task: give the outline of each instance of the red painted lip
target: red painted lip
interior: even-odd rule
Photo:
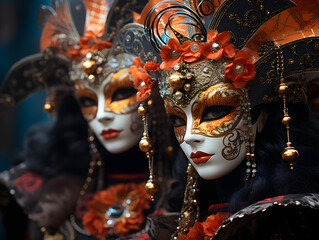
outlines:
[[[101,136],[105,139],[108,140],[106,139],[111,139],[117,137],[122,131],[123,130],[108,129],[109,130],[104,130],[101,132]]]
[[[197,164],[206,163],[210,158],[210,157],[214,155],[215,154],[210,154],[200,151],[198,151],[195,153],[192,152],[190,158],[191,156],[191,158],[195,164]]]

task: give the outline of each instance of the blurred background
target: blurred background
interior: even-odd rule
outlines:
[[[0,85],[2,84],[6,74],[14,63],[22,58],[39,52],[39,43],[41,32],[41,28],[37,26],[37,12],[41,4],[50,5],[50,0],[0,0]],[[0,172],[9,168],[12,158],[21,151],[24,136],[30,126],[37,122],[50,121],[47,114],[42,110],[45,99],[45,92],[39,92],[34,94],[21,104],[14,108],[0,106]],[[0,239],[4,239],[4,233],[0,223]]]
[[[13,64],[22,58],[39,52],[39,43],[41,32],[41,28],[37,26],[37,13],[38,9],[41,4],[50,4],[50,0],[30,0],[26,1],[22,0],[0,0],[0,84],[2,84],[7,73]],[[45,92],[40,92],[30,97],[21,104],[14,108],[0,106],[0,169],[1,171],[9,167],[12,157],[19,152],[23,143],[23,137],[30,126],[36,122],[45,121],[49,121],[47,114],[41,110],[45,101]]]

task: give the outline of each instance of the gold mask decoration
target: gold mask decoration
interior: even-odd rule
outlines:
[[[199,134],[210,137],[220,137],[225,135],[235,128],[242,117],[243,113],[243,105],[247,100],[243,92],[239,89],[234,88],[231,84],[221,82],[199,93],[191,107],[192,117],[192,133]],[[186,130],[187,119],[183,110],[174,104],[175,103],[166,97],[165,102],[165,106],[167,113],[174,125],[175,134],[180,145],[183,141]]]

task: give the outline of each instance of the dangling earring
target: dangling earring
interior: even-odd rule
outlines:
[[[154,196],[159,190],[159,186],[156,180],[155,179],[153,168],[154,158],[154,151],[152,148],[151,140],[150,140],[148,132],[147,107],[145,103],[141,103],[138,109],[138,112],[142,118],[144,129],[143,136],[139,143],[140,150],[144,152],[145,152],[147,159],[148,157],[149,168],[150,176],[149,174],[149,179],[146,184],[145,187],[146,191],[150,196],[152,201],[154,201]],[[151,107],[152,103],[152,99],[147,102],[148,107]]]
[[[246,159],[246,167],[247,165],[246,173],[246,177],[245,181],[248,181],[250,177],[254,178],[257,172],[256,164],[255,159],[255,139],[252,124],[250,112],[251,112],[250,101],[249,103],[248,92],[246,88],[245,92],[246,100],[245,98],[244,109],[244,114],[243,118],[246,125],[246,129],[247,129],[245,136]]]
[[[288,90],[288,86],[285,82],[285,80],[283,76],[284,74],[284,61],[282,49],[281,50],[278,46],[276,53],[277,71],[277,75],[280,76],[280,84],[278,89],[279,95],[283,100],[283,110],[284,116],[282,120],[282,124],[285,125],[287,134],[287,140],[286,147],[283,152],[282,155],[282,159],[286,162],[288,162],[291,170],[295,169],[293,168],[293,162],[297,160],[299,156],[299,154],[297,150],[292,146],[292,143],[290,139],[290,125],[292,121],[291,117],[289,116],[288,111],[286,100],[286,95]]]

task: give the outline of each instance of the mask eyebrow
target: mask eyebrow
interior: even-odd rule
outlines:
[[[177,106],[174,105],[171,100],[170,100],[166,98],[164,100],[165,109],[168,116],[172,115],[176,115],[182,118],[186,123],[186,115],[184,111]]]

